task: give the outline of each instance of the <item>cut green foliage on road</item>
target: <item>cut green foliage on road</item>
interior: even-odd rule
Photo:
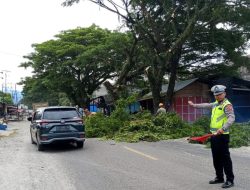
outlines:
[[[121,108],[126,104],[117,104],[117,108],[116,111],[112,112],[110,117],[105,116],[100,113],[87,118],[85,122],[86,128],[87,137],[96,137],[116,140],[117,141],[132,142],[147,141],[151,142],[163,140],[183,138],[183,137],[200,136],[205,134],[209,132],[209,127],[210,119],[207,117],[202,117],[198,119],[195,123],[191,124],[182,121],[180,117],[176,114],[171,112],[157,116],[155,116],[150,113],[146,111],[140,112],[136,114],[130,115],[126,112],[126,109]],[[230,146],[235,147],[248,146],[250,143],[250,124],[234,124],[231,128],[231,139]]]

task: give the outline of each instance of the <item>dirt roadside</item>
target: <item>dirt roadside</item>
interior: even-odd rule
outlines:
[[[32,190],[37,189],[41,190],[46,189],[56,190],[61,189],[66,189],[73,190],[75,189],[71,182],[70,178],[60,162],[55,157],[54,159],[53,154],[49,154],[38,152],[34,146],[30,144],[29,127],[29,122],[25,121],[15,122],[8,124],[9,131],[3,132],[4,136],[0,137],[0,189],[13,190]]]

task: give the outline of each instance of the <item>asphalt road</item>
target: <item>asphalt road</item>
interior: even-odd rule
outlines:
[[[194,190],[221,189],[220,185],[209,185],[208,181],[214,177],[214,172],[210,149],[206,148],[202,145],[194,144],[190,144],[184,139],[157,142],[155,143],[144,142],[136,143],[115,143],[112,141],[101,141],[97,139],[88,139],[86,140],[84,149],[77,149],[71,145],[57,146],[48,146],[44,152],[38,152],[35,145],[30,144],[29,127],[29,123],[25,121],[20,122],[13,122],[9,124],[9,129],[16,129],[16,133],[6,137],[0,137],[0,189],[7,190],[114,190]],[[231,153],[234,166],[235,180],[235,186],[231,189],[240,190],[250,190],[250,147],[237,149],[231,149]]]

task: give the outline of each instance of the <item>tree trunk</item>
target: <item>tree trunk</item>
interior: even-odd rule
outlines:
[[[181,48],[178,48],[178,49],[175,54],[171,57],[169,65],[170,65],[170,75],[168,88],[166,98],[166,108],[168,112],[170,107],[171,107],[174,94],[175,83],[177,78],[177,70],[179,63],[179,62],[181,55]]]
[[[104,84],[104,85],[106,88],[108,92],[108,93],[115,102],[118,98],[119,100],[119,94],[118,96],[117,90],[109,81],[105,81]]]
[[[153,113],[156,113],[159,104],[161,100],[161,96],[162,84],[163,78],[165,71],[165,70],[160,66],[164,64],[161,64],[155,60],[154,59],[155,63],[153,69],[151,66],[146,69],[146,74],[148,78],[150,84],[151,92],[152,90],[153,106]]]
[[[157,83],[159,84],[155,84],[152,88],[151,86],[152,91],[153,101],[153,111],[155,114],[157,110],[160,102],[161,101],[161,97],[160,94],[162,87],[161,89],[162,83],[160,82]]]

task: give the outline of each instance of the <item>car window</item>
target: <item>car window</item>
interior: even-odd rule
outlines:
[[[53,120],[70,119],[79,117],[79,116],[76,110],[74,109],[47,109],[49,110],[45,110],[43,114],[43,119],[52,120]]]
[[[38,111],[34,113],[34,120],[40,120],[41,118],[42,113],[39,111]]]

